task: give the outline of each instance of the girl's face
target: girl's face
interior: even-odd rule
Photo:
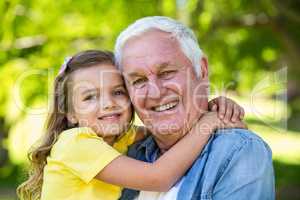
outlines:
[[[71,80],[68,86],[69,95],[69,101],[68,103],[72,105],[69,113],[68,114],[68,120],[72,123],[77,123],[81,127],[90,127],[100,136],[107,138],[119,135],[126,131],[126,129],[131,120],[132,114],[131,104],[125,87],[123,81],[122,77],[116,67],[111,64],[106,64],[101,64],[74,71],[71,76]]]

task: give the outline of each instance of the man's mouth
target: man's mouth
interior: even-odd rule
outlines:
[[[161,105],[152,107],[151,110],[155,111],[156,112],[161,112],[173,109],[174,108],[178,105],[179,101],[177,100],[175,101]]]

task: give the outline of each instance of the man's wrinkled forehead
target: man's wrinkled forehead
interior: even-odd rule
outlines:
[[[153,55],[137,56],[131,56],[133,57],[127,56],[129,57],[124,58],[123,65],[126,66],[125,69],[127,71],[134,67],[150,67],[150,66],[154,67],[158,67],[162,65],[165,65],[166,63],[170,65],[176,65],[176,60],[173,58],[177,55],[180,55],[178,54],[174,54],[176,55],[166,52],[163,53],[165,54],[161,54],[162,56]],[[154,59],[155,57],[155,61]]]
[[[122,66],[123,72],[128,70],[132,67],[143,66],[151,64],[152,65],[159,65],[167,62],[176,64],[176,57],[183,54],[180,47],[178,42],[170,33],[159,31],[151,31],[139,36],[132,38],[126,42],[123,48],[122,55]]]
[[[151,30],[137,36],[135,36],[126,41],[122,49],[122,60],[133,57],[137,58],[144,57],[151,57],[152,54],[162,52],[168,54],[166,53],[170,53],[175,49],[173,48],[179,47],[179,44],[176,38],[170,33],[157,30]]]

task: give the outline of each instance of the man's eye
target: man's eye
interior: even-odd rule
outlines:
[[[171,70],[169,71],[165,71],[160,73],[159,76],[161,78],[166,78],[167,79],[172,77],[175,73],[176,72]]]
[[[132,83],[132,85],[140,87],[141,86],[146,82],[146,78],[141,78],[134,80]]]

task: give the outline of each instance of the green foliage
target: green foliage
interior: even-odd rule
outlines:
[[[47,0],[40,1],[26,0],[12,0],[0,2],[0,27],[0,46],[2,50],[0,55],[1,71],[2,80],[6,80],[0,98],[1,105],[0,110],[1,117],[6,118],[12,89],[16,81],[24,71],[34,69],[43,70],[52,69],[56,71],[62,62],[64,57],[84,49],[99,48],[112,50],[115,39],[120,31],[133,21],[144,16],[155,15],[165,15],[177,18],[185,22],[194,30],[198,37],[202,48],[209,57],[212,83],[216,84],[218,88],[230,83],[227,89],[232,89],[245,94],[263,77],[270,71],[277,69],[284,63],[289,64],[289,68],[296,68],[289,58],[290,52],[295,48],[299,51],[299,32],[292,28],[299,24],[299,12],[292,1],[288,1],[284,4],[277,0],[249,1],[226,1],[222,0],[208,1],[199,1],[195,0],[174,2],[170,0],[164,1],[155,0],[133,1],[110,0],[95,1],[63,0],[58,2]],[[35,99],[46,99],[49,90],[47,82],[53,80],[43,76],[24,81],[22,92],[24,105],[29,106],[35,103]],[[294,70],[298,75],[300,70]]]

